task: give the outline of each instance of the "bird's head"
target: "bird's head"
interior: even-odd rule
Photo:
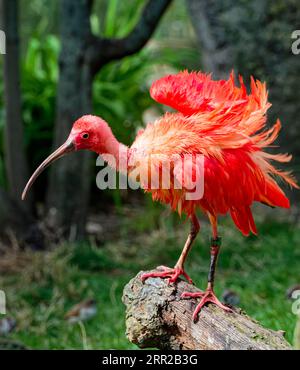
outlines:
[[[111,136],[111,130],[104,120],[96,116],[88,115],[82,117],[75,122],[67,139],[63,144],[41,163],[32,175],[25,187],[21,198],[24,200],[29,190],[37,178],[43,171],[46,168],[55,161],[69,153],[79,150],[85,149],[99,153],[104,153],[107,139]]]
[[[80,150],[85,149],[101,153],[105,150],[105,144],[106,140],[110,137],[111,130],[105,121],[99,117],[90,115],[86,115],[77,120],[73,125],[71,132],[67,141],[72,142],[74,150]]]

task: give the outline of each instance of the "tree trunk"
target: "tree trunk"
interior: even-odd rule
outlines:
[[[228,71],[233,68],[230,50],[226,43],[225,44],[221,38],[216,37],[214,20],[208,15],[210,8],[207,4],[207,0],[187,0],[187,5],[198,42],[199,47],[201,50],[201,63],[205,71],[212,73],[214,78],[223,78],[228,76]]]
[[[196,299],[179,299],[183,291],[196,292],[200,290],[194,286],[182,281],[175,285],[168,285],[166,279],[150,278],[143,283],[141,282],[141,272],[124,287],[123,301],[126,306],[126,331],[128,340],[142,348],[153,347],[161,349],[187,349],[191,350],[202,349],[214,350],[219,349],[235,350],[291,349],[290,345],[284,339],[282,331],[277,332],[264,328],[258,323],[249,317],[239,309],[234,309],[234,313],[228,313],[213,305],[209,305],[203,308],[199,315],[198,323],[193,323],[192,314],[196,305]]]
[[[85,57],[86,47],[88,41],[91,36],[90,25],[90,0],[75,1],[71,0],[61,0],[61,34],[62,46],[60,58],[60,75],[58,87],[57,108],[54,145],[55,149],[65,141],[75,120],[85,114],[90,114],[92,110],[92,78],[89,65]],[[55,224],[63,229],[65,235],[72,238],[82,238],[84,234],[89,196],[89,168],[88,153],[81,152],[69,156],[58,162],[52,167],[48,196],[48,207],[55,210]]]
[[[28,170],[24,146],[23,127],[21,109],[20,74],[19,57],[18,0],[2,0],[1,8],[2,22],[6,36],[6,54],[4,57],[4,89],[6,121],[5,130],[5,158],[6,170],[8,182],[9,194],[20,207],[24,207],[30,210],[30,198],[26,203],[21,201],[21,194],[28,177]]]

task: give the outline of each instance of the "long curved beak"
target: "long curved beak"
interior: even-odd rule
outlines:
[[[40,165],[35,171],[30,178],[25,187],[22,194],[22,200],[24,200],[25,199],[28,192],[35,181],[40,174],[51,164],[58,159],[62,157],[68,153],[75,151],[75,146],[73,141],[72,138],[68,138],[66,142],[62,145],[54,152],[40,164]]]

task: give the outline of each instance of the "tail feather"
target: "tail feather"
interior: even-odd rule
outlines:
[[[274,181],[270,179],[270,180],[266,182],[266,185],[264,190],[262,194],[260,194],[259,200],[260,202],[268,204],[269,206],[286,208],[290,208],[290,204],[289,200],[284,193],[280,187]]]
[[[253,142],[258,146],[261,150],[252,153],[252,158],[262,171],[269,177],[277,177],[281,178],[292,187],[299,189],[299,187],[295,179],[291,173],[287,171],[283,171],[276,168],[272,163],[273,161],[281,163],[288,163],[292,159],[292,155],[277,153],[277,154],[265,152],[262,149],[270,147],[277,138],[282,125],[278,119],[277,121],[269,130],[263,131],[251,137]],[[271,181],[269,181],[269,188],[274,188],[272,185]],[[272,184],[276,186],[276,184]]]
[[[246,211],[248,216],[249,224],[250,229],[253,234],[256,235],[258,234],[257,230],[253,217],[250,207],[246,207]]]
[[[253,234],[257,235],[257,230],[252,214],[251,210],[249,206],[245,206],[247,207],[239,208],[231,208],[230,212],[233,220],[238,229],[244,234],[242,235],[248,236],[250,232],[250,230]]]

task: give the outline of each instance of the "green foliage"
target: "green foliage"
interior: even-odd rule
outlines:
[[[52,136],[55,112],[56,89],[58,77],[58,65],[59,43],[58,39],[54,35],[50,35],[43,38],[33,37],[29,40],[28,46],[25,54],[21,61],[21,85],[22,107],[22,117],[25,127],[25,143],[28,157],[32,167],[36,166],[48,153],[52,143]],[[0,84],[0,186],[4,186],[5,182],[4,167],[4,141],[3,132],[4,130],[3,83],[1,79]]]
[[[28,44],[32,38],[43,38],[50,34],[55,34],[58,30],[59,24],[59,0],[54,0],[50,1],[46,0],[35,0],[27,1],[22,0],[17,3],[19,3],[20,11],[19,9],[20,17],[20,31],[21,35],[20,39],[22,48],[25,52]]]
[[[93,93],[94,101],[94,112],[108,121],[118,139],[128,145],[135,134],[135,129],[142,124],[142,115],[145,109],[152,103],[148,91],[147,80],[154,62],[148,53],[144,52],[136,55],[108,65],[103,68],[98,75],[94,83]]]
[[[26,55],[22,64],[22,85],[23,121],[25,125],[25,140],[30,162],[34,166],[41,161],[50,150],[52,143],[52,135],[55,116],[55,108],[56,90],[58,78],[58,57],[60,46],[58,39],[54,35],[49,35],[42,40],[37,38],[32,38],[29,43]]]
[[[72,251],[72,255],[70,259],[70,263],[75,266],[81,270],[86,271],[95,271],[111,270],[117,267],[117,264],[109,257],[104,249],[98,249],[95,245],[91,244],[80,244],[73,247]]]
[[[109,1],[100,1],[95,3],[94,10],[91,20],[92,25],[92,29],[94,33],[105,37],[123,37],[127,35],[132,30],[139,19],[141,11],[145,4],[145,0],[134,0],[127,2],[120,0],[111,0]]]
[[[107,3],[107,10],[106,17],[103,34],[107,37],[123,37],[127,35],[132,30],[139,19],[141,11],[145,3],[143,0],[139,0],[131,1],[129,7],[127,2],[116,0],[112,0]]]

